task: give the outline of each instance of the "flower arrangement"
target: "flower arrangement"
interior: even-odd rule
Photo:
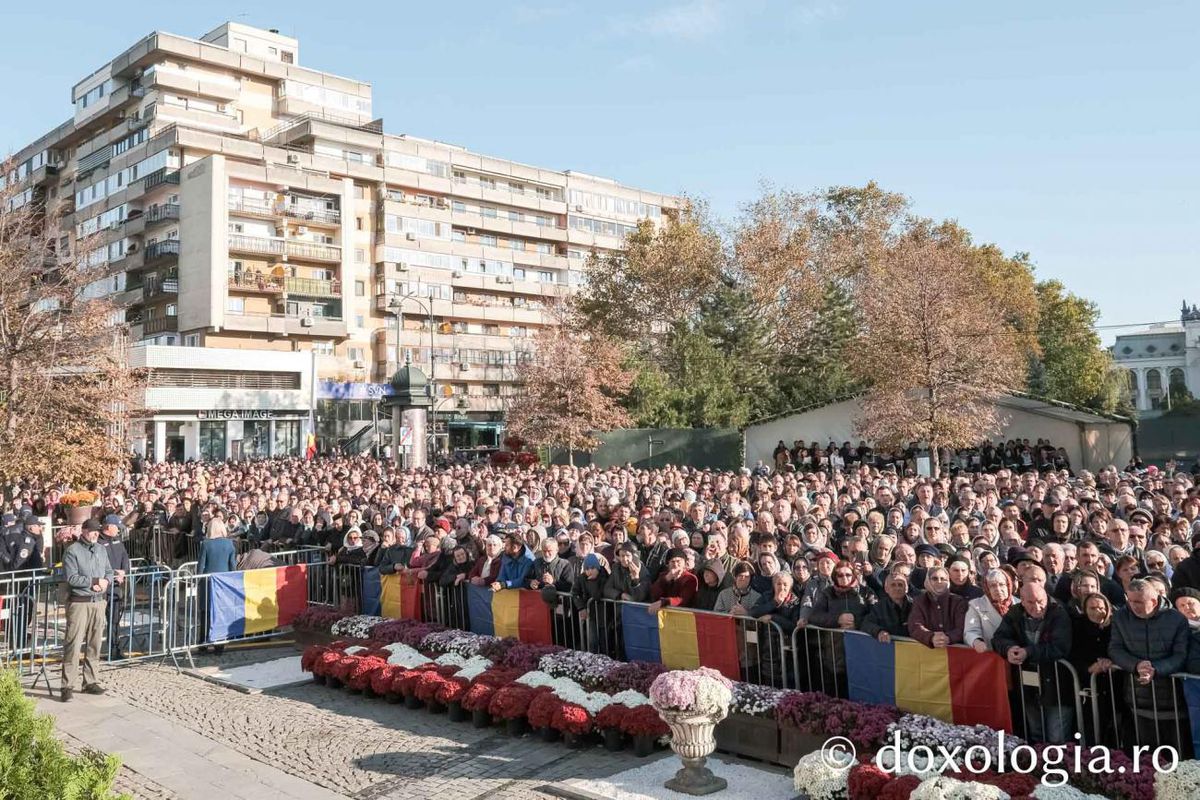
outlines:
[[[301,661],[301,669],[305,672],[313,672],[313,668],[315,663],[321,654],[327,652],[331,649],[323,645],[311,645],[302,652]]]
[[[652,704],[661,709],[709,714],[719,714],[723,717],[727,713],[732,697],[732,683],[720,673],[713,669],[702,667],[695,670],[679,670],[666,672],[655,679],[650,688],[649,696]]]
[[[764,686],[742,682],[734,682],[732,692],[732,699],[730,705],[730,713],[737,713],[764,718],[774,718],[776,705],[785,693],[784,691]]]
[[[399,643],[395,643],[388,645],[385,649],[391,651],[386,663],[409,668],[414,668],[425,665],[430,663],[430,659],[419,652],[406,645]]]
[[[381,617],[366,615],[353,615],[338,620],[332,625],[330,630],[332,635],[363,639],[371,638],[372,629],[385,619]]]
[[[448,679],[439,674],[433,670],[428,670],[421,673],[413,685],[413,694],[419,699],[424,702],[429,702],[436,699],[437,693],[447,681]]]
[[[905,775],[893,779],[882,788],[878,795],[878,800],[909,800],[912,793],[921,783],[921,779],[913,775]]]
[[[438,690],[435,698],[440,702],[447,705],[454,702],[461,702],[463,697],[470,686],[469,682],[458,677],[446,679]]]
[[[1086,794],[1073,786],[1067,784],[1059,786],[1047,786],[1040,783],[1033,792],[1027,795],[1038,800],[1104,800],[1103,796],[1092,794]],[[1184,795],[1189,798],[1196,795]]]
[[[498,688],[490,683],[472,683],[462,697],[461,702],[462,708],[469,711],[482,710],[487,710]]]
[[[441,654],[454,653],[465,658],[474,655],[478,652],[478,645],[474,641],[480,637],[468,632],[455,629],[446,629],[442,630],[436,630],[426,635],[418,645],[420,649],[427,651]],[[464,648],[461,652],[457,646],[461,643]]]
[[[556,712],[564,703],[550,691],[544,691],[537,694],[530,703],[526,715],[529,725],[534,728],[542,728],[549,727]]]
[[[465,663],[466,659],[456,653],[450,652],[444,652],[433,661],[440,666],[452,665],[460,669]]]
[[[1195,760],[1181,761],[1175,771],[1170,773],[1158,773],[1155,778],[1155,797],[1161,800],[1190,800],[1200,796],[1200,761]]]
[[[657,677],[667,671],[665,666],[659,663],[637,661],[626,663],[616,663],[607,673],[600,688],[613,693],[629,690],[635,691],[644,695],[648,694],[650,686]]]
[[[443,630],[443,627],[434,623],[429,623],[412,620],[386,620],[376,625],[371,632],[371,638],[390,643],[403,643],[415,649],[421,647],[424,640],[430,633]]]
[[[799,760],[793,772],[795,791],[807,793],[811,800],[848,800],[848,770],[834,768],[826,764],[822,752],[818,751],[804,756]]]
[[[999,774],[994,772],[987,773],[975,774],[968,773],[970,780],[981,783],[986,783],[996,787],[1012,798],[1030,797],[1040,783],[1033,776],[1016,772]]]
[[[95,505],[98,498],[98,493],[88,490],[80,490],[66,493],[60,496],[58,504],[67,507],[87,507]]]
[[[383,696],[393,693],[393,685],[396,677],[403,669],[402,667],[385,663],[379,670],[375,671],[371,678],[370,686],[372,690],[376,695]]]
[[[593,716],[582,707],[573,703],[561,703],[554,712],[550,726],[564,734],[584,735],[590,732],[593,726]]]
[[[848,800],[874,800],[885,785],[895,779],[872,762],[855,764],[850,770],[847,779]]]
[[[507,720],[520,718],[525,716],[534,695],[534,689],[513,683],[497,690],[490,703],[488,708],[492,716]]]
[[[542,657],[565,649],[556,645],[541,645],[516,642],[504,654],[502,658],[498,659],[481,650],[480,654],[484,655],[494,662],[502,664],[504,667],[522,672],[536,670]]]
[[[335,678],[345,684],[351,671],[360,663],[361,659],[354,655],[348,655],[342,654],[333,665],[328,676]]]
[[[626,715],[622,718],[620,727],[623,733],[633,736],[651,736],[657,738],[669,735],[669,728],[652,705],[647,704],[630,709]]]
[[[607,656],[582,651],[562,650],[543,656],[539,662],[539,669],[556,677],[569,678],[590,689],[601,687],[606,675],[618,662]]]
[[[846,736],[860,748],[871,749],[878,748],[889,734],[889,726],[896,722],[901,712],[893,707],[844,700],[813,692],[789,692],[784,693],[776,705],[775,718],[780,725],[798,729],[802,733],[830,736]]]
[[[326,677],[332,674],[334,667],[343,656],[342,652],[331,649],[327,649],[319,654],[315,657],[311,666],[311,670],[316,676]]]
[[[942,775],[925,779],[910,793],[910,800],[1009,800],[1009,795],[991,784],[968,782]]]
[[[625,690],[617,693],[612,696],[612,702],[615,704],[620,704],[626,707],[631,708],[649,703],[649,698],[644,694],[640,692],[632,690]]]
[[[373,656],[369,656],[356,659],[357,663],[348,670],[345,680],[347,687],[360,691],[371,686],[371,681],[374,674],[387,665],[387,662],[380,658]]]
[[[478,654],[483,656],[494,663],[503,664],[507,657],[509,652],[517,646],[521,644],[518,640],[510,638],[496,638],[491,641],[483,643],[480,647]]]
[[[1119,800],[1155,800],[1155,772],[1145,764],[1140,764],[1141,769],[1136,769],[1132,759],[1122,751],[1098,747],[1087,748],[1084,753],[1084,764],[1094,756],[1099,758],[1101,750],[1106,750],[1111,769],[1107,770],[1086,771],[1081,774],[1072,774],[1072,783],[1083,791],[1102,795]],[[1070,752],[1067,763],[1074,761],[1074,753]]]
[[[293,619],[292,624],[293,629],[315,632],[329,632],[335,623],[348,616],[345,612],[328,606],[314,605],[309,605]]]
[[[621,729],[623,721],[628,714],[630,710],[627,706],[619,703],[612,703],[600,711],[595,717],[594,722],[596,727],[602,729]]]
[[[416,682],[426,670],[418,669],[403,669],[397,673],[392,685],[391,693],[406,696],[414,695],[415,691]]]
[[[457,673],[457,677],[471,681],[493,666],[491,661],[479,655],[475,655],[467,659]]]
[[[357,655],[366,653],[369,649],[367,647],[358,645],[351,645],[342,649],[342,653],[345,655]]]
[[[906,714],[889,727],[886,736],[888,741],[893,741],[894,733],[899,733],[901,750],[909,750],[922,744],[935,751],[940,747],[952,748],[961,747],[960,753],[972,747],[983,747],[990,755],[991,763],[999,763],[998,740],[995,730],[984,725],[968,726],[951,724],[926,715]],[[1005,736],[1005,749],[1009,753],[1024,742],[1019,738]]]

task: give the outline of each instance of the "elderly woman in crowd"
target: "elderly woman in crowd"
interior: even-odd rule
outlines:
[[[983,653],[990,651],[992,638],[1003,617],[1008,611],[1014,601],[1013,583],[1009,574],[998,569],[990,572],[985,576],[984,596],[972,599],[968,603],[964,624],[963,642],[978,652]]]

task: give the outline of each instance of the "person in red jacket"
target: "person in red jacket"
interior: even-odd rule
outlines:
[[[666,568],[651,587],[651,603],[647,609],[649,613],[655,614],[664,606],[682,607],[686,608],[692,606],[698,590],[698,581],[696,575],[687,571],[687,555],[679,548],[668,551]]]
[[[966,599],[951,592],[948,572],[943,566],[929,568],[925,584],[927,590],[914,601],[908,622],[908,629],[911,637],[930,648],[944,648],[950,645],[963,643],[965,620],[968,603]]]

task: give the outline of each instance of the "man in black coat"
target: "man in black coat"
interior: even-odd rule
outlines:
[[[112,582],[108,588],[108,602],[106,606],[107,660],[123,660],[125,656],[119,632],[121,619],[125,605],[126,585],[131,568],[131,561],[125,546],[121,539],[121,520],[117,515],[111,514],[105,517],[98,542],[107,553],[114,576]]]
[[[892,636],[908,637],[908,618],[912,608],[912,601],[908,594],[909,582],[903,571],[894,571],[888,573],[884,586],[884,592],[878,596],[878,601],[870,606],[860,624],[859,629],[884,643],[889,642]]]
[[[1026,724],[1026,735],[1034,740],[1060,744],[1066,742],[1074,729],[1073,681],[1057,662],[1068,657],[1071,647],[1072,628],[1068,613],[1062,605],[1048,597],[1043,585],[1027,584],[1020,590],[1020,604],[1012,606],[1002,619],[992,640],[992,648],[1010,663],[1025,672],[1036,672],[1038,676],[1038,690],[1024,692],[1022,703]]]
[[[1194,534],[1191,539],[1191,547],[1192,553],[1175,567],[1172,578],[1172,589],[1181,589],[1188,588],[1200,590],[1200,549],[1200,534]]]

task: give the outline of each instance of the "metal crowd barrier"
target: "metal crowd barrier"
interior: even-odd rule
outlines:
[[[1156,748],[1160,746],[1174,747],[1181,758],[1194,758],[1191,722],[1182,682],[1187,679],[1200,679],[1200,675],[1180,674],[1155,678],[1144,684],[1136,676],[1114,665],[1110,671],[1092,674],[1090,684],[1091,723],[1097,743],[1128,751],[1136,747]]]
[[[1061,660],[1049,665],[1009,665],[1009,695],[1015,734],[1033,741],[1074,742],[1084,744],[1093,740],[1085,724],[1084,705],[1088,695],[1082,690],[1077,671],[1068,661]],[[793,630],[790,643],[792,654],[792,681],[788,687],[847,699],[849,694],[844,646],[845,635],[867,636],[867,633],[807,625]],[[1044,702],[1043,693],[1051,693],[1059,702]],[[891,641],[916,641],[907,637],[892,636]],[[969,649],[965,645],[957,644],[952,648]]]
[[[789,667],[786,648],[786,638],[781,627],[776,622],[695,609],[685,609],[694,614],[733,619],[742,681],[785,689],[789,684]],[[649,604],[603,598],[590,601],[586,610],[585,647],[579,647],[625,661],[625,647],[621,616],[626,613],[645,613]]]

